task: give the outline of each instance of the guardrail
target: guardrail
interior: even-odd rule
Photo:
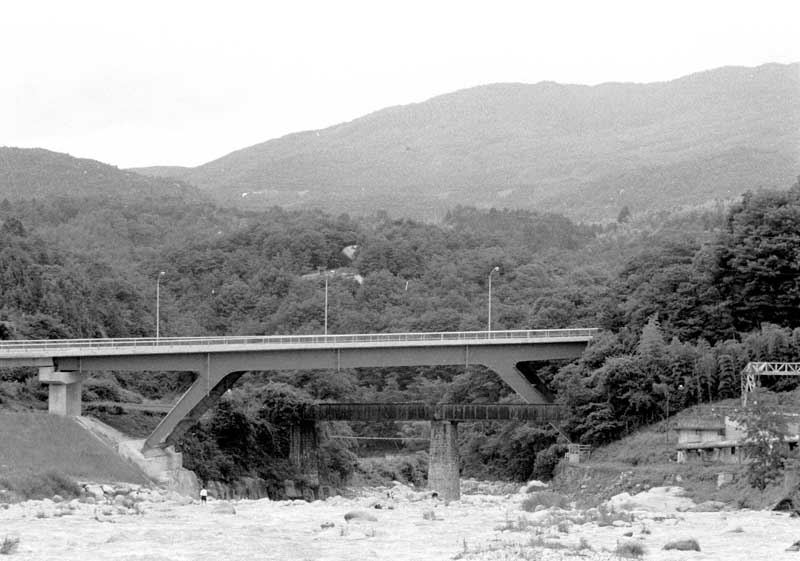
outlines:
[[[544,423],[562,420],[564,410],[560,405],[552,404],[467,404],[408,402],[390,403],[324,403],[308,404],[299,408],[296,412],[299,419],[323,421],[335,421],[339,420],[369,422],[377,422],[389,420],[438,420],[461,421],[528,421]]]
[[[96,339],[22,340],[0,341],[0,357],[5,352],[36,351],[56,351],[60,349],[102,349],[153,348],[183,346],[250,345],[337,345],[367,343],[448,342],[475,341],[499,341],[511,339],[590,339],[596,335],[599,329],[589,328],[575,329],[486,331],[421,333],[392,333],[325,335],[261,336],[183,337]]]

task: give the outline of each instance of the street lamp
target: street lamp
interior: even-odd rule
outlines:
[[[492,274],[495,272],[499,272],[499,267],[495,266],[490,272],[488,278],[488,313],[487,332],[490,332],[492,329]]]
[[[319,274],[324,275],[324,285],[325,289],[324,298],[324,335],[327,336],[328,328],[328,276],[326,270],[323,274],[323,269],[318,269]]]
[[[158,341],[160,334],[160,282],[161,278],[165,275],[165,271],[160,271],[157,277],[156,304],[156,338]]]
[[[669,432],[670,422],[669,418],[670,406],[670,399],[669,386],[667,386],[666,399],[666,435],[667,443],[669,440]],[[683,384],[679,384],[677,388],[679,392],[683,392],[684,388]]]

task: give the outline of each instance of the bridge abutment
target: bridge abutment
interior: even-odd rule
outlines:
[[[57,371],[52,367],[39,367],[39,381],[49,385],[48,410],[50,414],[75,417],[81,415],[82,405],[81,397],[82,385],[86,375],[76,372],[67,372]]]
[[[316,428],[316,423],[313,421],[305,420],[296,425],[292,425],[290,429],[290,450],[289,457],[293,465],[300,470],[310,486],[316,488],[320,485],[319,474],[318,447]]]
[[[450,421],[431,421],[430,448],[429,457],[428,486],[431,491],[437,492],[440,498],[447,500],[460,500],[460,457],[458,447],[458,438],[457,423]]]

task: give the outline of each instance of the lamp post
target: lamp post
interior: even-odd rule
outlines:
[[[318,269],[319,274],[324,276],[324,286],[325,290],[324,295],[324,335],[327,336],[328,328],[328,278],[327,271],[323,271],[323,269]]]
[[[492,274],[495,272],[499,272],[499,267],[495,266],[490,272],[488,278],[488,311],[487,332],[490,332],[492,329]]]
[[[670,426],[669,413],[670,409],[669,405],[670,397],[669,386],[667,386],[666,397],[666,417],[665,419],[666,429],[665,431],[667,444],[669,441],[669,424]]]
[[[161,278],[165,275],[165,271],[160,271],[157,277],[156,298],[156,338],[158,341],[160,334],[160,282]]]
[[[668,387],[666,395],[666,435],[667,443],[669,440],[669,435],[670,423],[669,419],[670,405],[670,393]],[[679,384],[677,388],[679,392],[683,392],[684,388],[683,384]]]

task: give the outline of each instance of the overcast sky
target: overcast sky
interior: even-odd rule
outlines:
[[[609,81],[652,82],[721,66],[800,61],[800,1],[788,0],[557,1],[489,2],[415,0],[319,1],[190,2],[140,0],[125,2],[3,0],[0,24],[0,145],[47,148],[124,167],[155,165],[198,165],[245,147],[300,130],[321,129],[391,105],[418,102],[443,93],[486,83],[555,81],[591,85]]]

